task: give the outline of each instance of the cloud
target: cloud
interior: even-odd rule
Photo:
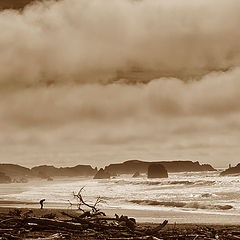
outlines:
[[[108,0],[104,2],[95,0],[64,0],[58,2],[48,1],[31,5],[20,12],[9,10],[0,12],[0,27],[1,31],[0,44],[1,53],[0,60],[0,78],[2,84],[26,85],[47,84],[67,82],[87,83],[92,82],[100,82],[109,83],[121,76],[131,83],[151,80],[151,74],[156,77],[174,77],[185,79],[201,76],[213,70],[225,70],[239,65],[240,58],[239,31],[240,20],[239,13],[240,5],[239,1],[231,0],[227,2],[223,0],[203,1],[156,1],[150,0],[138,1],[122,0],[124,1]],[[132,71],[131,78],[125,77]],[[134,77],[140,71],[140,76]]]
[[[121,125],[139,125],[139,130],[133,128],[133,132],[142,132],[143,126],[148,125],[158,126],[157,122],[167,125],[174,125],[174,122],[179,122],[181,127],[177,127],[174,133],[188,132],[187,128],[191,125],[191,129],[197,130],[199,124],[202,124],[203,128],[209,130],[218,126],[218,123],[226,123],[227,120],[231,120],[231,125],[233,120],[240,113],[238,88],[240,87],[239,77],[240,71],[237,67],[236,69],[222,73],[212,73],[204,77],[198,81],[193,81],[187,83],[179,79],[163,78],[153,80],[149,83],[136,85],[116,84],[103,85],[99,84],[87,84],[77,87],[70,85],[48,87],[28,88],[24,90],[11,92],[1,97],[0,119],[3,126],[10,126],[14,129],[37,129],[46,131],[63,130],[69,126],[94,126],[94,130],[106,125],[119,128],[120,132],[126,135],[132,131],[128,128],[122,132]],[[194,122],[194,125],[188,123],[189,119]],[[119,139],[123,138],[119,135]]]
[[[240,139],[238,132],[240,111],[239,103],[240,73],[239,14],[240,2],[232,0],[195,1],[183,0],[161,1],[145,0],[141,1],[115,0],[98,1],[94,0],[65,0],[57,2],[49,1],[28,6],[21,12],[10,10],[0,12],[0,129],[0,148],[4,150],[1,156],[9,161],[34,165],[34,161],[67,165],[80,162],[102,164],[128,158],[157,159],[197,159],[224,164],[240,154],[236,144]]]

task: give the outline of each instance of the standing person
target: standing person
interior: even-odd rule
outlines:
[[[40,204],[42,210],[43,208],[43,203],[45,200],[46,199],[42,199],[41,201],[40,199]]]

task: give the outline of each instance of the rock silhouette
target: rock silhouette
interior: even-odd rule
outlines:
[[[222,172],[220,175],[223,176],[235,174],[240,174],[240,163],[234,167],[229,166],[229,168]]]
[[[105,167],[105,168],[111,175],[116,174],[116,175],[121,174],[133,174],[138,171],[140,173],[147,173],[148,166],[152,164],[161,164],[166,168],[168,172],[190,172],[211,171],[216,171],[211,165],[207,164],[200,164],[197,160],[196,162],[190,161],[163,161],[151,162],[136,160],[129,160],[122,163],[112,164],[111,164]]]
[[[151,164],[150,166],[149,164],[148,171],[148,178],[168,178],[168,173],[165,167],[161,164]]]
[[[96,173],[96,176],[95,174],[94,179],[109,179],[110,178],[110,174],[105,170],[102,168]]]

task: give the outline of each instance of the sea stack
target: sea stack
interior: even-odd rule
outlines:
[[[147,175],[148,173],[148,178],[168,178],[168,173],[165,167],[161,164],[151,164],[150,166],[149,164]]]
[[[93,179],[109,179],[110,178],[110,174],[105,170],[102,168],[96,173],[96,174]]]

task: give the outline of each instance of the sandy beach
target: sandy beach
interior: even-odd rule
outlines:
[[[170,224],[201,224],[220,225],[224,224],[231,225],[240,225],[239,215],[227,214],[223,215],[217,214],[212,213],[212,214],[200,212],[185,211],[163,210],[158,210],[130,209],[125,209],[113,207],[101,208],[107,215],[112,217],[115,213],[119,215],[125,215],[136,218],[139,223],[150,223],[148,224],[156,223],[160,223],[166,219],[168,220]],[[0,201],[0,212],[6,212],[10,209],[14,209],[15,208],[23,210],[30,209],[37,213],[43,213],[43,211],[39,211],[39,203],[35,203],[10,201]],[[75,212],[79,212],[76,207],[76,206],[71,208],[66,202],[65,208],[59,207],[52,207],[52,204],[46,203],[44,211],[49,212],[71,211]]]

